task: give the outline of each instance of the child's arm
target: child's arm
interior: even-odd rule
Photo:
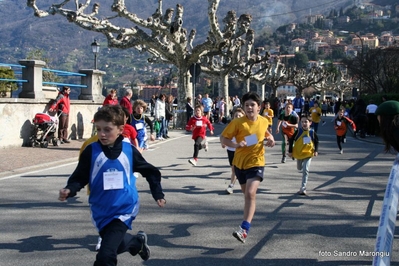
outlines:
[[[313,136],[314,152],[314,156],[317,156],[318,154],[318,146],[319,142],[318,137],[316,133],[317,132],[313,132],[314,135]]]
[[[145,177],[150,187],[151,193],[154,199],[157,203],[159,207],[163,207],[166,203],[166,201],[164,198],[164,194],[162,190],[161,181],[161,174],[159,170],[154,166],[146,161],[141,154],[137,149],[133,149],[133,165],[134,167],[133,172],[138,172],[144,177]]]
[[[210,131],[210,134],[213,135],[214,134],[213,129],[214,129],[213,126],[209,120],[209,119],[206,118],[206,123]]]
[[[233,148],[241,147],[240,146],[240,145],[225,137],[221,135],[220,137],[220,141],[223,147],[223,145]]]
[[[59,200],[64,201],[70,197],[74,197],[83,187],[89,183],[90,172],[91,158],[92,147],[89,144],[82,153],[79,159],[79,162],[76,168],[72,174],[69,178],[65,187],[59,191]]]
[[[282,122],[283,121],[279,119],[278,122],[276,129],[276,134],[280,133],[279,132],[280,127]]]

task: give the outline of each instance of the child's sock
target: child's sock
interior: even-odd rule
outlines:
[[[241,225],[241,228],[246,230],[246,231],[248,235],[251,225],[249,222],[245,221],[243,221]]]

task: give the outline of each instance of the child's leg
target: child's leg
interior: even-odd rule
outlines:
[[[121,220],[115,219],[106,226],[100,231],[100,235],[102,239],[101,247],[96,256],[96,261],[94,262],[94,266],[99,265],[117,265],[117,256],[119,248],[118,248],[120,244],[123,240],[125,235],[128,228]]]
[[[201,144],[203,140],[203,138],[201,137],[197,137],[195,140],[194,147],[194,151],[193,158],[198,158],[199,150],[202,149],[202,144]]]
[[[282,154],[284,158],[286,155],[285,151],[287,139],[287,137],[284,133],[283,135],[281,149],[282,147]]]
[[[341,141],[342,143],[342,137],[337,135],[336,138],[337,136],[337,142],[339,150],[342,150]]]
[[[312,157],[301,160],[303,161],[302,180],[302,185],[301,189],[302,191],[306,189],[306,187],[308,179],[309,171],[311,161]]]
[[[303,160],[299,159],[297,159],[297,170],[302,171],[303,167]]]
[[[317,123],[313,122],[312,125],[314,129],[314,133],[315,131],[317,134],[318,128],[319,123]]]

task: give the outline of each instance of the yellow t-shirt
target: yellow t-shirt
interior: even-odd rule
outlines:
[[[312,122],[319,123],[321,120],[321,110],[318,106],[317,108],[315,107],[311,107],[309,111],[311,115],[312,121]]]
[[[79,156],[80,156],[86,147],[90,144],[94,142],[97,142],[98,140],[98,136],[97,134],[93,136],[85,141],[81,147],[79,152]]]
[[[228,124],[222,133],[222,136],[226,138],[231,140],[234,136],[237,143],[246,140],[248,146],[240,148],[236,148],[233,161],[233,165],[242,170],[245,170],[254,167],[264,167],[265,163],[264,152],[265,152],[263,142],[265,137],[269,136],[268,129],[269,124],[268,120],[260,115],[259,114],[256,121],[251,121],[245,116],[240,118],[234,119]]]
[[[269,108],[270,109],[266,109],[264,110],[262,115],[268,120],[269,124],[269,126],[272,126],[273,122],[274,112],[273,110]]]

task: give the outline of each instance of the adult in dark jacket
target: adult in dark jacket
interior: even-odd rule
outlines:
[[[171,95],[169,95],[166,100],[165,103],[165,127],[164,131],[163,138],[169,138],[168,134],[169,124],[172,119],[173,121],[173,115],[174,117],[173,110],[173,105],[174,97]]]
[[[50,113],[51,112],[57,111],[57,113],[59,117],[58,132],[58,137],[60,141],[61,144],[66,143],[71,143],[68,139],[68,128],[69,122],[70,104],[70,100],[69,95],[71,90],[68,86],[64,86],[58,95],[54,102],[49,109]]]

